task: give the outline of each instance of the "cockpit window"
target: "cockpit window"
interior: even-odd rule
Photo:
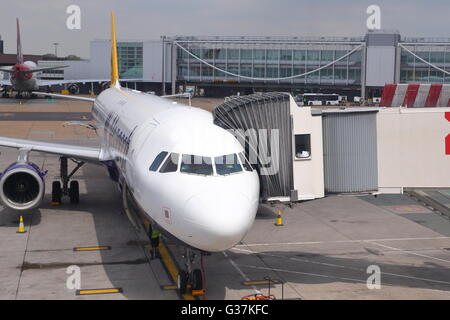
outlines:
[[[189,155],[183,154],[181,163],[180,172],[185,173],[195,174],[202,175],[213,175],[213,170],[211,158],[193,155]]]
[[[149,169],[151,171],[157,171],[163,161],[166,157],[168,153],[169,152],[164,151],[160,153],[159,153],[154,160]]]
[[[178,168],[179,153],[171,153],[162,166],[159,172],[163,173],[176,172]]]
[[[245,156],[243,152],[241,152],[240,154],[239,152],[239,157],[241,162],[243,166],[246,171],[253,171],[253,169],[252,167]]]
[[[228,155],[220,156],[214,158],[217,174],[221,175],[225,175],[234,173],[242,171],[242,168],[237,158],[237,154],[230,154]]]

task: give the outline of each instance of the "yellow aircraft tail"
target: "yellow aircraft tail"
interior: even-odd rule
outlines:
[[[110,87],[115,87],[120,88],[119,76],[118,67],[117,44],[116,39],[114,12],[111,12],[111,80]]]

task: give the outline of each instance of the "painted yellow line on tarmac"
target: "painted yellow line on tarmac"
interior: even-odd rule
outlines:
[[[245,281],[241,283],[244,285],[261,285],[276,284],[281,283],[277,280],[273,279],[274,280],[267,280],[249,281]]]
[[[109,289],[93,289],[81,290],[77,290],[76,294],[79,295],[84,295],[103,294],[121,293],[124,291],[120,288],[111,288]]]
[[[100,246],[98,247],[78,247],[73,249],[73,251],[98,251],[107,250],[111,250],[111,247],[109,246]]]

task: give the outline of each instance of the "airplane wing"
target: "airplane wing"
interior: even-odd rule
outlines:
[[[12,85],[10,81],[11,80],[1,80],[0,78],[0,86],[10,86]]]
[[[10,68],[0,68],[0,72],[13,73],[13,70]]]
[[[35,94],[41,96],[48,96],[58,98],[69,99],[82,101],[91,102],[95,102],[95,99],[93,98],[82,97],[74,96],[69,95],[57,94],[42,92],[32,92],[32,94]]]
[[[81,146],[61,144],[30,140],[10,138],[4,137],[0,137],[0,147],[7,147],[27,150],[41,152],[58,155],[65,156],[70,158],[74,158],[91,162],[100,162],[106,160],[102,151],[101,148],[85,147]]]

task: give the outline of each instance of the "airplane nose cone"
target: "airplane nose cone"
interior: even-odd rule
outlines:
[[[258,202],[252,200],[241,194],[233,194],[225,196],[210,194],[201,194],[193,197],[186,202],[187,215],[186,216],[186,222],[191,224],[197,232],[193,234],[193,239],[202,244],[204,251],[222,251],[230,248],[237,244],[245,235],[253,223],[256,214]]]

